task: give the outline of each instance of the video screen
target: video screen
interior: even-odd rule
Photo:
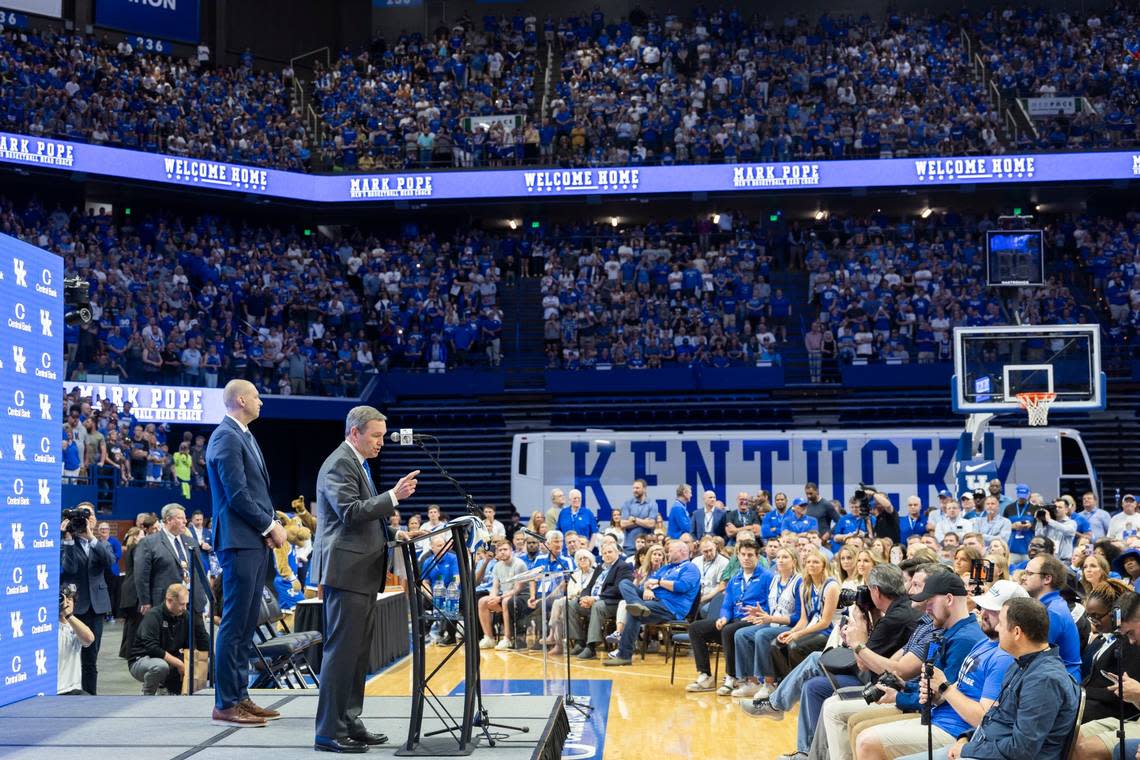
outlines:
[[[1043,235],[1040,230],[992,230],[987,233],[987,261],[988,285],[992,287],[1024,287],[1044,285],[1044,268]]]

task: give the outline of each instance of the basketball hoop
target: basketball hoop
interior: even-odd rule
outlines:
[[[1030,426],[1047,426],[1049,408],[1056,398],[1057,394],[1053,392],[1023,392],[1015,394],[1021,408],[1026,410],[1028,414],[1028,422]]]

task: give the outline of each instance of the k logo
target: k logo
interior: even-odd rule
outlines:
[[[40,320],[42,335],[48,337],[53,337],[52,326],[53,324],[49,310],[44,309],[40,309]]]
[[[19,258],[13,258],[13,267],[17,285],[21,287],[27,287],[27,272],[24,260]]]
[[[25,548],[24,539],[24,531],[22,527],[22,523],[11,523],[11,532],[13,543],[12,550],[22,550]]]
[[[11,636],[13,638],[19,638],[23,636],[23,623],[22,612],[19,610],[14,610],[10,612],[10,623],[12,631]]]
[[[13,353],[13,359],[15,366],[15,372],[21,374],[26,374],[26,356],[23,346],[13,345],[12,349]]]
[[[25,446],[23,435],[16,433],[12,433],[12,445],[14,453],[14,459],[17,461],[26,461]]]

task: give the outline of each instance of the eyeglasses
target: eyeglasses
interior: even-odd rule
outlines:
[[[1023,570],[1023,575],[1035,575],[1040,576],[1049,575],[1038,571],[1033,571]]]

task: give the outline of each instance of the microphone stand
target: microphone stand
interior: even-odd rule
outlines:
[[[571,652],[569,628],[570,613],[569,604],[569,594],[565,593],[563,597],[564,603],[564,639],[563,644],[566,670],[564,704],[577,710],[587,719],[595,708],[592,704],[579,701],[572,692],[571,657]],[[551,551],[544,538],[539,537],[537,533],[524,529],[527,534],[538,539],[541,545],[545,547],[549,556]],[[572,571],[563,571],[563,582],[567,584],[568,589],[569,576]],[[622,561],[619,557],[618,561]]]
[[[475,691],[477,704],[473,724],[480,727],[489,746],[494,747],[497,742],[489,730],[493,727],[523,733],[529,733],[529,727],[492,722],[490,714],[484,704],[481,685],[481,660],[474,669],[474,683],[465,685]],[[474,497],[458,480],[451,475],[436,456],[424,444],[423,440],[414,441],[446,480],[452,484],[463,500],[468,514],[477,518],[482,518]],[[464,630],[464,635],[468,637],[476,635],[475,631]]]
[[[1119,749],[1119,760],[1124,760],[1124,749],[1126,740],[1125,717],[1125,709],[1123,693],[1123,676],[1124,672],[1123,659],[1123,651],[1126,638],[1119,633],[1119,617],[1117,617],[1115,664],[1116,681],[1119,685],[1118,726],[1117,735]],[[1113,611],[1116,616],[1120,615],[1119,607]]]
[[[928,647],[927,654],[923,667],[924,680],[920,687],[926,689],[926,699],[922,709],[920,724],[927,726],[927,754],[928,760],[933,760],[934,755],[933,746],[933,728],[932,713],[934,696],[929,686],[934,670],[933,652],[941,649],[942,641],[942,633],[936,631]]]

